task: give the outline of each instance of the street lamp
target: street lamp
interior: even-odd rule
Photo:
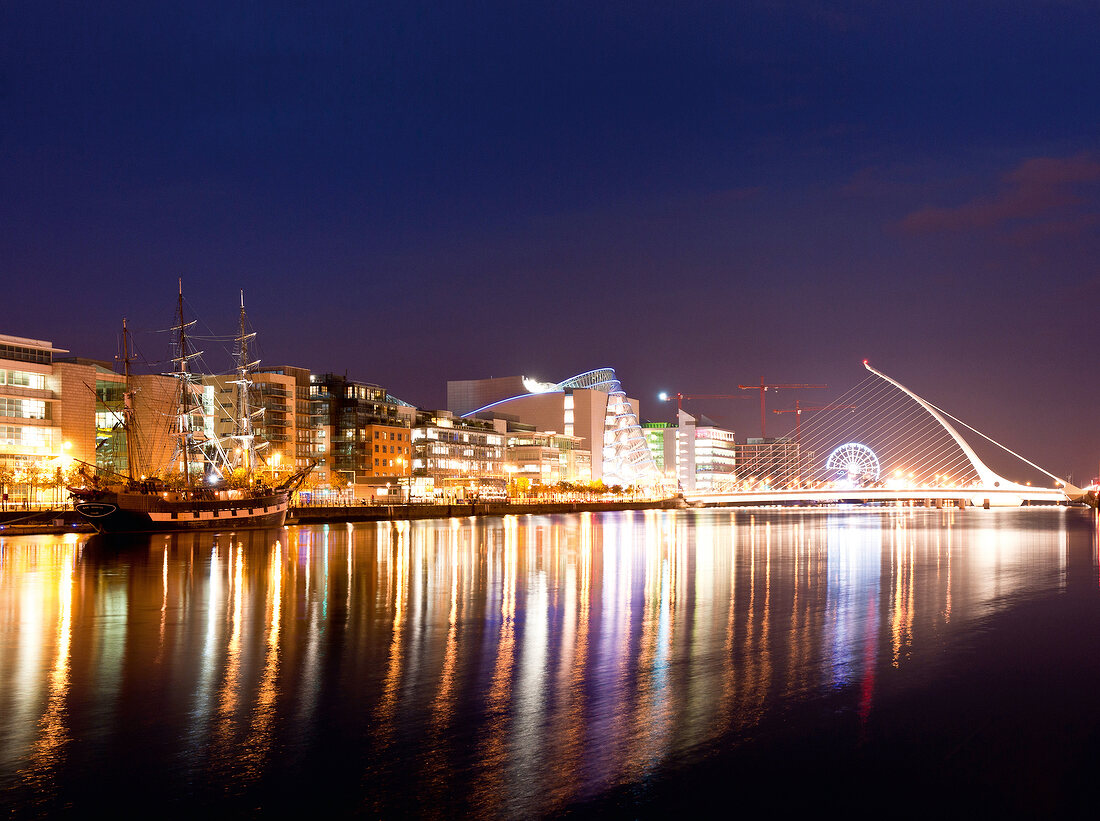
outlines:
[[[407,485],[405,491],[405,500],[406,504],[411,503],[412,479],[411,470],[406,474],[405,470],[407,464],[409,464],[408,460],[403,457],[397,457],[396,461],[399,471],[399,478],[398,476],[399,487],[403,482]]]
[[[509,464],[504,466],[507,478],[506,485],[506,496],[510,502],[513,494],[515,479],[515,475],[518,470],[518,466],[516,465]]]

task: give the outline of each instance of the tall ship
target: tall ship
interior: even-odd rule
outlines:
[[[211,437],[194,423],[202,409],[197,387],[202,378],[191,369],[191,361],[203,353],[192,350],[187,331],[196,321],[185,322],[183,293],[181,281],[174,333],[176,353],[172,375],[177,380],[175,409],[170,418],[173,454],[169,462],[148,475],[142,472],[142,439],[137,424],[134,380],[131,373],[132,341],[124,319],[122,338],[122,357],[126,382],[120,423],[125,436],[127,455],[126,474],[83,470],[81,484],[67,487],[77,512],[100,533],[134,533],[191,530],[230,530],[276,528],[284,524],[291,497],[312,469],[311,465],[294,472],[278,485],[265,481],[262,474],[262,447],[253,432],[253,420],[261,412],[250,409],[251,370],[259,363],[250,361],[249,344],[256,334],[248,331],[242,291],[240,313],[240,332],[236,340],[237,369],[234,433],[226,438]]]

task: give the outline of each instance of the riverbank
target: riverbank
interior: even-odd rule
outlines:
[[[673,509],[684,506],[682,500],[674,498],[660,500],[630,501],[518,502],[481,502],[446,504],[412,504],[291,507],[286,520],[286,525],[389,521],[479,516],[540,515],[564,513],[659,509]],[[12,510],[0,512],[0,535],[30,535],[71,533],[91,533],[95,531],[73,509],[52,509],[48,510]]]

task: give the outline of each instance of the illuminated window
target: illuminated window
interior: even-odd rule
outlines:
[[[33,373],[18,371],[11,371],[8,375],[8,384],[13,386],[24,387],[35,389],[45,389],[45,378],[43,374]]]
[[[34,419],[44,419],[48,418],[46,405],[44,401],[40,400],[0,398],[0,416]]]

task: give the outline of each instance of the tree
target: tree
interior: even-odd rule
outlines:
[[[60,490],[65,484],[65,476],[63,470],[60,465],[56,465],[49,477],[48,481],[50,488],[54,490],[54,507],[60,507]]]
[[[530,480],[526,477],[519,477],[513,480],[514,482],[515,488],[525,499],[528,495],[528,492],[530,488]]]
[[[337,491],[338,495],[342,495],[347,488],[351,486],[351,480],[347,478],[346,474],[336,471],[329,471],[329,486],[333,489]]]
[[[39,494],[39,489],[47,483],[48,479],[48,473],[44,466],[38,463],[29,463],[25,471],[30,489],[30,499],[32,504],[40,503]]]
[[[242,466],[233,470],[226,478],[225,483],[227,488],[234,489],[247,489],[251,484],[251,477],[249,471]]]
[[[35,462],[26,462],[23,467],[23,473],[25,482],[28,486],[28,505],[37,502],[37,492],[39,487],[47,484],[49,480],[49,474],[45,467],[41,463]]]
[[[179,491],[184,489],[187,484],[185,475],[181,471],[168,469],[167,470],[159,471],[149,476],[149,479],[154,480],[159,484],[166,489]]]
[[[0,504],[3,510],[7,510],[7,502],[6,497],[10,487],[14,484],[15,478],[15,472],[9,464],[0,464]]]
[[[297,504],[301,505],[301,495],[304,493],[312,494],[320,485],[320,480],[316,471],[311,471],[304,479],[298,488],[295,494]]]

